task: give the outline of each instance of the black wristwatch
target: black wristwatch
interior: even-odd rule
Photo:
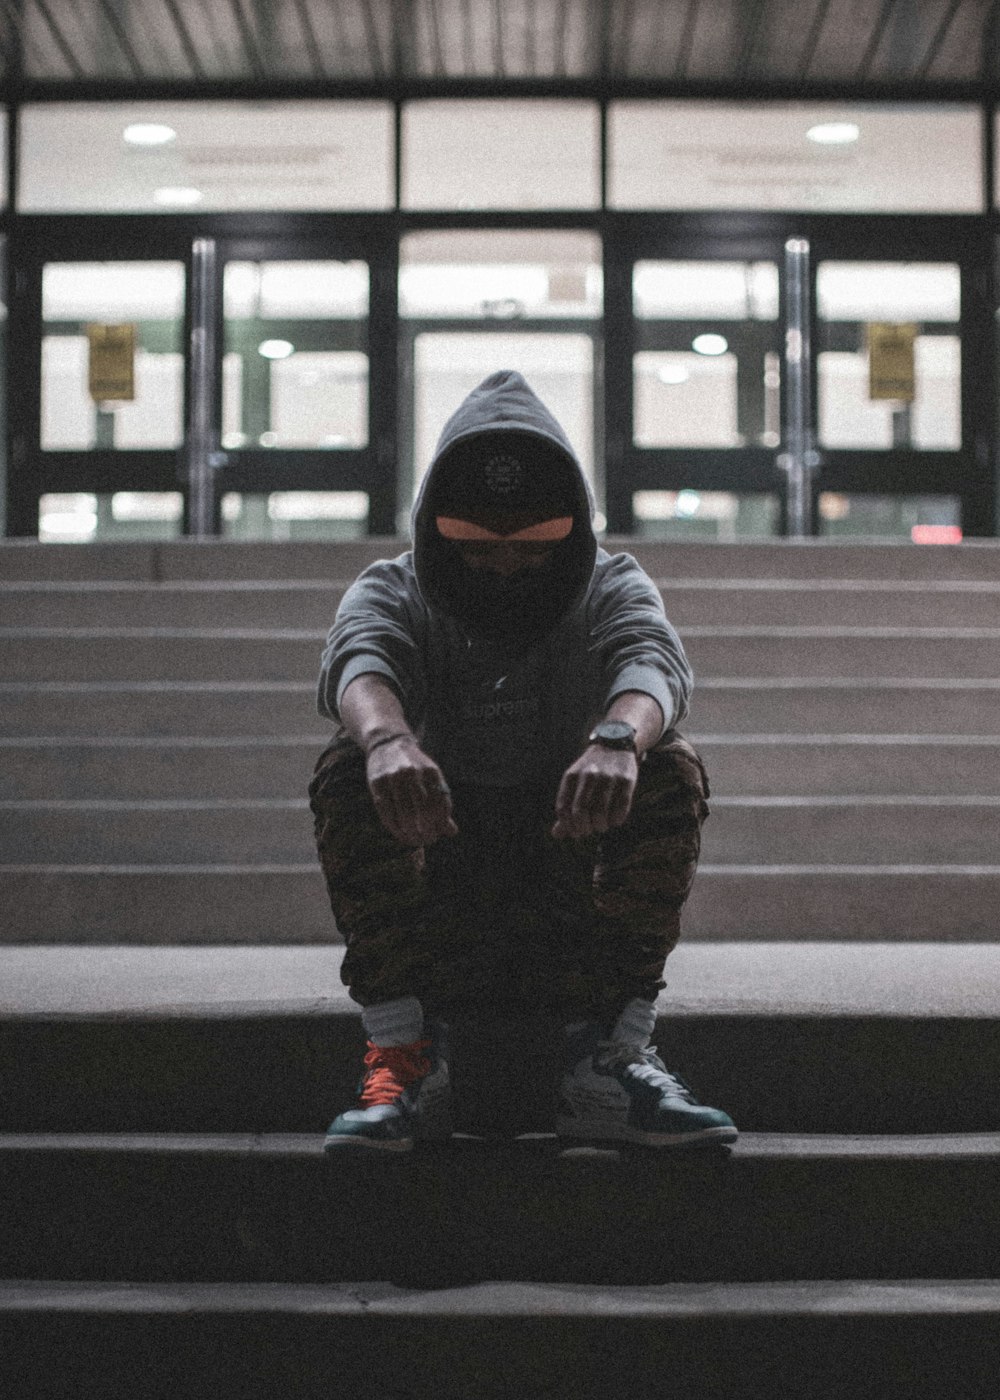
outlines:
[[[595,726],[588,737],[588,743],[595,744],[614,750],[637,752],[637,733],[634,727],[624,721],[603,721]]]

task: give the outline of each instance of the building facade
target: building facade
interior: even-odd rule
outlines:
[[[193,3],[82,4],[77,33],[62,12],[25,0],[20,28],[7,34],[4,384],[6,533],[52,540],[168,537],[183,532],[259,539],[404,533],[415,487],[449,408],[489,371],[520,368],[565,423],[590,473],[607,530],[642,537],[751,538],[793,533],[946,541],[997,534],[996,242],[992,6],[894,3],[848,18],[837,5],[551,4],[503,7],[435,3],[227,4],[207,13]]]

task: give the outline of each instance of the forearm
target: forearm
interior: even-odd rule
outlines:
[[[663,729],[664,717],[658,701],[641,691],[627,691],[615,696],[604,718],[608,720],[622,721],[632,726],[636,731],[637,752],[640,758],[660,737]]]
[[[340,718],[351,739],[367,753],[374,744],[392,735],[412,735],[412,730],[406,720],[403,707],[394,689],[380,674],[373,672],[360,675],[349,684],[342,695],[339,707]]]

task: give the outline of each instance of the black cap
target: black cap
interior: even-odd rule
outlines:
[[[480,433],[457,442],[438,465],[434,485],[433,512],[474,520],[481,518],[518,520],[572,514],[575,508],[574,469],[561,448],[531,433],[505,429]]]

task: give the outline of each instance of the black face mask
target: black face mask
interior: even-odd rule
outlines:
[[[467,566],[456,549],[447,562],[450,611],[471,637],[532,644],[559,622],[564,586],[560,587],[562,571],[556,563],[556,551],[542,566],[523,569],[506,577],[486,568],[474,569]]]

